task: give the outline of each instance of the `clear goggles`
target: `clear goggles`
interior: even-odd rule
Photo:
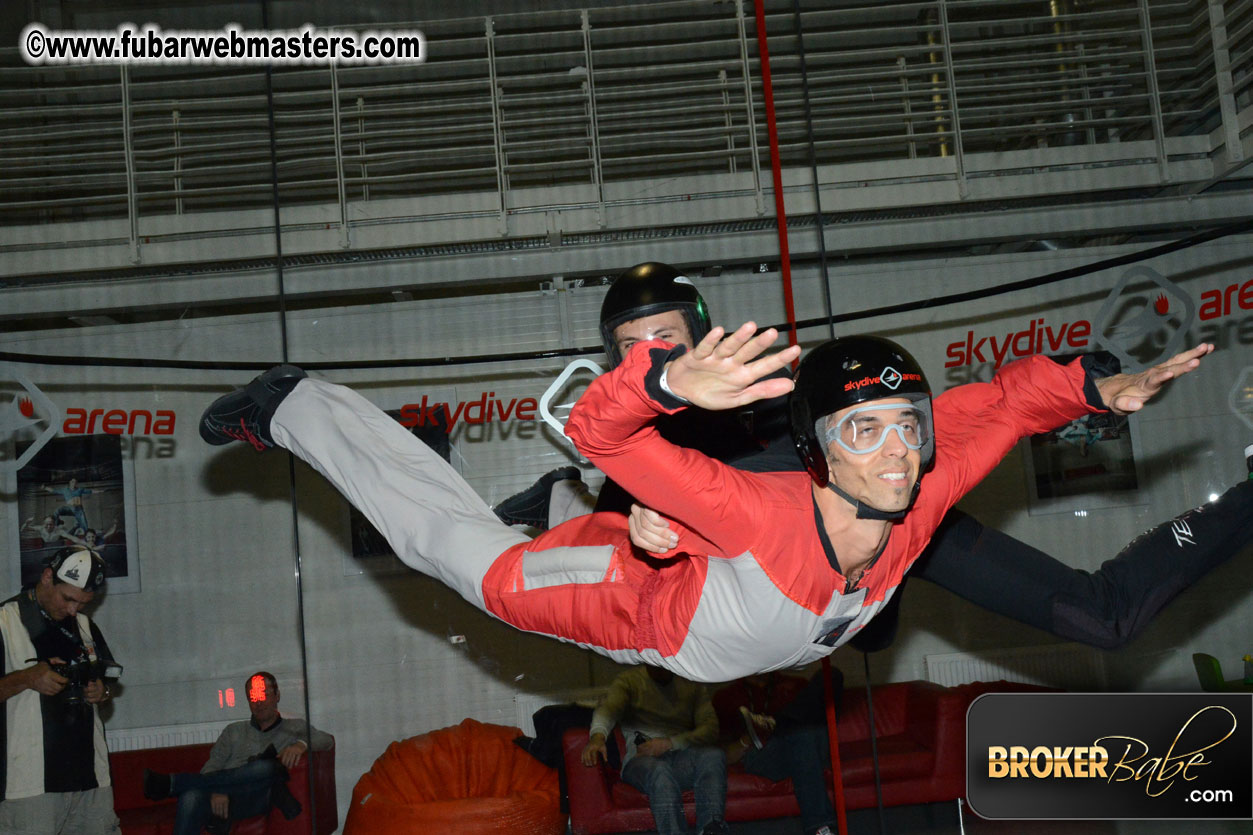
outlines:
[[[932,428],[929,411],[924,404],[897,404],[868,405],[853,409],[842,417],[837,423],[828,424],[829,416],[820,419],[818,428],[828,444],[834,442],[847,451],[856,454],[865,454],[879,449],[886,441],[891,432],[895,432],[907,448],[917,450],[925,446],[931,439]]]

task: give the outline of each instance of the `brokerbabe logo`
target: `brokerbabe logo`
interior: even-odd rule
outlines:
[[[0,456],[8,456],[18,441],[31,441],[19,456],[11,460],[0,459],[0,468],[15,472],[29,462],[57,432],[62,420],[62,412],[58,406],[13,365],[0,362]]]
[[[1251,706],[1253,694],[1126,694],[994,693],[978,697],[969,709],[967,727],[967,795],[972,808],[985,818],[1160,819],[1253,819]]]

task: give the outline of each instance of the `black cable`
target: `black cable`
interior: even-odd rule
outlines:
[[[306,754],[308,759],[307,782],[310,807],[308,811],[311,830],[317,818],[317,796],[313,758],[312,733],[313,725],[310,699],[309,670],[306,642],[302,562],[295,457],[289,450],[287,456],[288,464],[294,575],[297,613],[296,629],[302,640],[298,641],[301,675],[304,682],[303,693],[304,714],[307,719],[305,736]],[[267,117],[275,247],[275,261],[279,308],[280,343],[283,362],[288,361],[288,344],[287,311],[283,264],[279,179],[277,163],[277,140],[272,65],[266,64],[265,70]],[[261,18],[261,30],[270,30],[268,0],[260,0]]]
[[[863,652],[864,675],[868,712],[869,739],[871,748],[879,829],[880,835],[886,835],[886,823],[881,781],[881,772],[877,752],[877,735],[874,718],[873,699],[868,652]]]
[[[833,306],[825,245],[825,229],[822,210],[819,183],[805,52],[803,41],[803,31],[799,0],[792,0],[794,26],[796,33],[802,96],[803,112],[806,128],[808,159],[813,181],[813,195],[815,206],[815,228],[817,235],[819,261],[826,314],[829,324],[829,338],[835,338],[833,312]]]
[[[1010,283],[998,285],[992,288],[950,294],[830,317],[830,323],[847,321],[931,308],[1034,288],[1153,258],[1230,235],[1253,231],[1253,219],[1246,219],[1219,227],[1149,249],[1117,256],[1092,263]],[[828,324],[828,318],[815,318],[797,321],[796,329]],[[781,332],[791,327],[786,323],[776,326]]]
[[[340,370],[451,366],[510,361],[539,360],[602,353],[603,347],[598,345],[581,348],[571,348],[462,357],[444,357],[404,359],[298,363],[305,370]],[[9,361],[62,366],[171,368],[176,369],[225,370],[253,371],[268,368],[275,364],[275,360],[236,362],[222,362],[136,358],[48,356],[30,354],[0,352],[0,361]]]
[[[797,330],[855,320],[926,309],[1034,288],[1157,257],[1224,237],[1253,231],[1253,219],[1246,219],[1221,226],[1152,248],[993,287],[939,296],[893,305],[798,321],[795,326]],[[438,367],[501,362],[542,360],[601,353],[602,346],[456,357],[415,358],[384,360],[297,363],[307,370],[356,370],[409,367]],[[218,362],[133,358],[49,356],[11,352],[0,352],[0,360],[33,364],[111,367],[135,367],[214,370],[254,370],[267,368],[275,362],[268,360],[245,362]],[[783,332],[793,329],[788,322],[772,326]]]

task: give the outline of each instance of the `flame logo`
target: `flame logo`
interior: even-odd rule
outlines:
[[[27,418],[34,418],[34,407],[32,401],[26,397],[21,397],[18,404],[20,413]]]
[[[1162,317],[1169,313],[1169,301],[1164,293],[1158,296],[1153,305],[1155,312]]]

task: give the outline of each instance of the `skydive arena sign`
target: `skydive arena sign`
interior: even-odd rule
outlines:
[[[979,697],[969,708],[967,731],[967,794],[971,809],[987,819],[1253,819],[1253,693],[1145,694],[996,693]]]

